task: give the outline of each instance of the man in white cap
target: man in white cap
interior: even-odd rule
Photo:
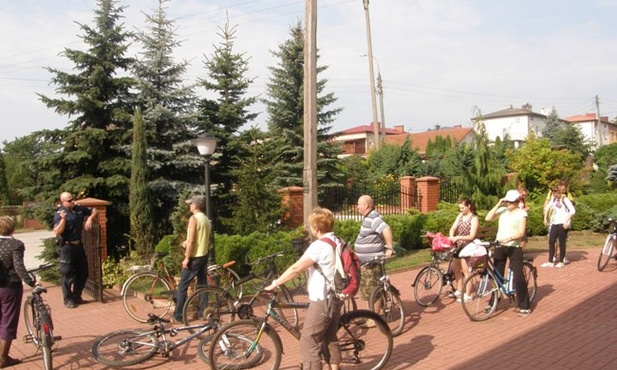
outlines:
[[[206,276],[207,268],[207,256],[209,249],[209,241],[211,230],[211,223],[204,212],[206,204],[205,196],[194,196],[186,201],[190,208],[192,214],[188,221],[187,236],[186,240],[182,244],[185,250],[180,281],[177,288],[176,305],[173,317],[174,322],[182,322],[182,311],[187,298],[187,293],[189,285],[196,276],[197,280],[197,289],[207,284]]]

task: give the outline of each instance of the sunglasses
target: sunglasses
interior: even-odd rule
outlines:
[[[74,198],[70,198],[72,199],[65,200],[65,202],[73,202],[76,200]]]

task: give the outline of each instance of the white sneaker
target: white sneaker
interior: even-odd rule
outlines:
[[[472,301],[472,298],[469,294],[468,296],[465,292],[464,297],[465,302],[468,302]],[[458,299],[457,297],[457,302],[461,303],[461,297],[459,297]]]
[[[457,298],[459,298],[461,295],[460,290],[459,292],[458,290],[454,292],[454,296]]]
[[[557,268],[561,268],[565,266],[566,265],[562,262],[560,262],[556,264],[555,267]]]
[[[546,262],[542,264],[539,266],[544,268],[547,267],[554,267],[554,263],[550,262]]]
[[[571,262],[566,258],[568,257],[564,257],[563,263],[565,264],[569,264]]]

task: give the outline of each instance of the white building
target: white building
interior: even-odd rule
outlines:
[[[613,143],[617,142],[617,125],[609,121],[608,117],[602,116],[598,121],[596,113],[589,113],[581,115],[576,115],[571,117],[565,118],[565,121],[578,126],[586,139],[590,142],[595,143],[596,148]]]

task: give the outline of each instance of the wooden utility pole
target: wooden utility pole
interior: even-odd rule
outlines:
[[[306,0],[305,11],[305,33],[304,56],[304,164],[303,183],[304,195],[303,200],[304,225],[308,227],[308,218],[312,211],[318,205],[317,198],[317,91],[316,87],[317,83],[317,70],[316,66],[317,58],[316,36],[317,22],[317,0]]]
[[[363,0],[363,4],[365,12],[366,27],[367,35],[367,43],[368,53],[369,69],[370,79],[371,95],[372,117],[372,122],[374,134],[374,149],[379,151],[381,144],[380,129],[380,125],[378,121],[377,112],[376,92],[372,50],[371,32],[369,10],[369,0]]]

